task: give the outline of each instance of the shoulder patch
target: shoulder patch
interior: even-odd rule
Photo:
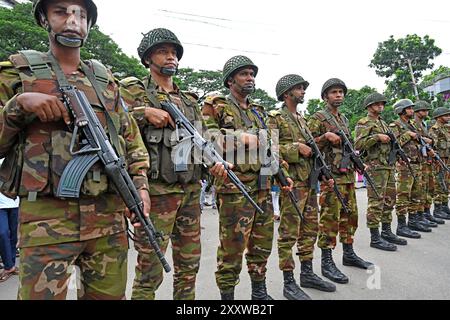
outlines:
[[[222,104],[226,103],[226,97],[221,95],[215,94],[211,94],[213,95],[209,95],[205,98],[204,103],[207,104],[213,105],[218,104]]]
[[[279,109],[275,109],[273,110],[272,110],[268,112],[268,116],[273,117],[281,116],[282,114],[282,113]]]
[[[139,79],[135,77],[129,77],[125,78],[120,81],[119,82],[120,86],[126,88],[137,85],[145,89],[145,86],[143,82]]]
[[[9,61],[1,61],[0,64],[0,70],[2,69],[11,68],[15,66]]]
[[[359,125],[364,125],[368,123],[369,121],[370,120],[366,117],[365,117],[361,119],[356,123]]]
[[[199,97],[196,93],[188,91],[182,91],[182,93],[186,96],[191,100],[192,100],[192,101],[197,103],[199,99]]]

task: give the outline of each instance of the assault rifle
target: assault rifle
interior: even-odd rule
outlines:
[[[142,200],[130,176],[127,171],[127,166],[123,159],[119,157],[111,144],[105,131],[88,100],[84,92],[78,90],[74,87],[70,86],[61,88],[63,102],[70,111],[74,119],[74,129],[70,149],[71,154],[75,156],[67,165],[61,177],[57,192],[57,197],[64,198],[79,198],[81,185],[87,173],[92,166],[99,161],[103,164],[106,173],[109,179],[113,184],[129,211],[137,217],[147,236],[149,241],[160,261],[165,271],[169,273],[171,269],[158,245],[157,238],[162,238],[162,235],[156,231],[150,219],[144,213]],[[79,151],[74,151],[79,131],[81,131],[84,143]]]

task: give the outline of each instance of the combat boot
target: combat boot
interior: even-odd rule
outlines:
[[[386,251],[396,251],[397,247],[393,244],[387,241],[380,237],[380,234],[378,228],[370,228],[371,238],[370,245],[371,247]]]
[[[344,284],[348,283],[349,281],[348,277],[344,274],[338,269],[337,268],[332,258],[332,249],[322,249],[321,265],[321,269],[322,275],[329,279],[330,280],[337,283]]]
[[[346,266],[352,266],[363,269],[368,269],[374,265],[371,262],[365,261],[356,255],[356,254],[353,249],[353,245],[351,244],[343,244],[343,265]]]
[[[300,286],[306,288],[313,288],[321,291],[328,292],[336,292],[336,286],[329,282],[323,280],[313,272],[313,266],[311,260],[306,261],[302,261],[301,264],[300,282]]]
[[[382,227],[381,238],[391,243],[398,245],[407,245],[407,240],[403,239],[392,233],[391,228],[391,224],[389,223],[382,223]]]
[[[441,206],[441,211],[448,215],[449,217],[450,213],[450,209],[448,205],[448,203],[443,203]]]
[[[450,216],[448,215],[443,211],[442,210],[442,204],[435,204],[434,206],[433,215],[434,217],[446,220],[450,220]]]
[[[284,282],[283,293],[284,297],[288,299],[289,300],[311,300],[311,298],[299,287],[295,281],[293,273],[293,271],[283,271]]]
[[[435,223],[426,219],[423,212],[418,212],[416,216],[417,217],[417,221],[424,226],[430,228],[436,228],[438,226],[437,223]]]
[[[234,288],[232,291],[222,292],[222,291],[220,292],[221,296],[221,300],[234,300]]]
[[[431,232],[432,230],[424,225],[420,223],[419,219],[418,214],[409,214],[408,225],[408,226],[411,230],[423,232]]]
[[[252,288],[251,299],[254,300],[273,300],[273,299],[267,292],[266,284],[265,280],[259,281],[253,281],[252,279],[251,284]]]
[[[422,236],[418,233],[411,230],[406,223],[406,216],[401,215],[403,216],[398,216],[398,224],[396,232],[397,235],[400,236],[414,239],[418,239]]]
[[[424,214],[424,218],[439,225],[445,224],[445,221],[442,219],[437,218],[432,215],[431,216],[430,208],[429,208],[425,210]]]

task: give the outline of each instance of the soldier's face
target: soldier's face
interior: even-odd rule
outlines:
[[[445,115],[441,117],[438,119],[442,121],[442,123],[446,124],[450,122],[450,115]]]
[[[302,84],[295,86],[290,92],[288,95],[295,103],[303,103],[304,101],[305,93],[305,89],[303,84]]]
[[[249,94],[253,92],[255,87],[255,74],[253,69],[249,68],[245,68],[240,70],[239,70],[233,77],[231,81],[229,81],[230,90],[244,95]]]
[[[420,110],[422,111],[418,111],[419,117],[422,119],[426,118],[427,116],[428,118],[429,111],[427,110]]]
[[[345,95],[344,92],[343,88],[339,87],[333,87],[328,90],[328,91],[325,97],[325,102],[330,105],[337,108],[343,104]]]
[[[46,3],[47,22],[50,26],[53,32],[60,34],[69,38],[72,37],[85,39],[88,33],[88,15],[84,0],[67,0],[57,1],[53,0]]]
[[[406,117],[412,118],[414,115],[414,111],[412,107],[409,107],[405,109],[405,114],[408,116]]]
[[[170,69],[174,69],[178,68],[178,62],[176,46],[172,44],[162,44],[157,46],[150,54],[149,53],[148,62],[151,68],[154,67],[155,71],[159,71],[161,67],[169,68]],[[150,60],[153,64],[150,64]]]
[[[382,113],[384,109],[385,105],[383,102],[378,102],[373,104],[368,107],[369,112],[373,113],[378,115]]]

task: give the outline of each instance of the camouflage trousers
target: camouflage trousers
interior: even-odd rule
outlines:
[[[368,172],[373,181],[378,193],[383,197],[379,200],[370,186],[367,187],[368,204],[367,213],[367,228],[379,228],[380,223],[392,223],[392,211],[393,211],[396,199],[396,193],[395,172],[394,168],[390,169],[382,169],[374,167],[368,170]]]
[[[449,199],[448,192],[446,192],[441,184],[440,179],[438,175],[441,169],[438,165],[434,167],[435,186],[434,199],[433,199],[435,204],[447,204]],[[450,174],[444,171],[446,173],[443,173],[445,182],[448,189],[449,187],[450,189]],[[450,163],[449,158],[442,158],[444,162],[447,166],[450,165]]]
[[[420,198],[421,204],[419,212],[423,212],[428,209],[430,209],[433,202],[433,195],[435,191],[435,185],[433,165],[432,163],[422,163],[422,176],[421,199]]]
[[[242,263],[244,250],[246,249],[246,258],[248,270],[250,277],[253,281],[261,281],[265,279],[267,262],[271,252],[272,248],[274,226],[273,217],[273,207],[271,193],[265,190],[263,191],[249,193],[264,212],[263,214],[258,213],[249,202],[240,194],[218,194],[219,206],[219,230],[220,244],[217,253],[217,260],[216,283],[221,292],[230,292],[239,282],[239,276],[242,269]]]
[[[164,234],[164,240],[159,242],[161,250],[165,254],[170,239],[172,246],[172,253],[174,273],[173,278],[173,300],[194,300],[196,278],[200,264],[201,247],[200,238],[201,233],[200,222],[201,211],[199,202],[200,189],[193,191],[185,190],[185,194],[167,194],[155,196],[151,196],[151,209],[150,218],[156,229]],[[152,247],[148,244],[146,235],[142,229],[138,229],[137,234],[138,239],[135,243],[135,247],[138,252],[136,271],[133,287],[132,299],[141,300],[154,300],[156,291],[163,281],[163,268]]]
[[[116,300],[125,299],[125,295],[127,279],[127,263],[128,245],[126,233],[119,233],[95,239],[84,241],[34,247],[21,248],[19,274],[20,285],[17,299],[24,300],[62,300],[66,299],[71,273],[69,273],[71,267],[75,266],[77,273],[77,294],[79,299],[88,300]]]
[[[320,202],[319,237],[318,246],[323,249],[334,249],[336,246],[336,239],[339,232],[340,242],[346,244],[352,244],[354,235],[358,225],[358,214],[356,201],[355,186],[353,183],[349,184],[341,184],[337,185],[338,188],[343,197],[348,209],[349,213],[344,212],[341,205],[332,188],[322,182],[321,187]]]
[[[423,208],[423,205],[421,201],[422,197],[421,193],[423,192],[422,179],[422,165],[419,163],[411,163],[411,167],[413,170],[416,177],[415,181],[409,170],[405,165],[397,164],[397,180],[396,178],[397,186],[397,201],[395,206],[395,210],[398,216],[406,216],[408,213],[413,215]]]
[[[292,248],[296,243],[300,261],[312,260],[314,248],[317,239],[318,229],[318,207],[316,190],[308,187],[298,187],[293,190],[299,200],[297,204],[299,209],[303,213],[304,221],[302,222],[287,193],[282,192],[281,199],[281,217],[278,232],[279,233],[278,242],[279,268],[283,271],[292,271],[296,268],[292,253]]]

